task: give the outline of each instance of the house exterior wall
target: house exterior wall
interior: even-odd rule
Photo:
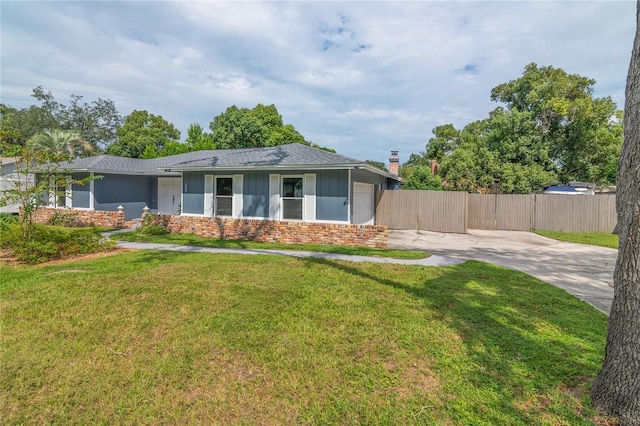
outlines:
[[[90,188],[91,184],[89,182],[83,185],[73,184],[72,187],[72,204],[73,208],[90,208],[91,203],[90,201],[91,193]],[[90,173],[72,173],[72,180],[79,180],[84,179],[89,177]]]
[[[348,211],[349,211],[349,175],[347,170],[337,170],[333,171],[318,171],[316,178],[316,219],[322,221],[340,221],[347,222],[349,219]]]
[[[242,216],[248,218],[269,218],[269,177],[274,173],[269,171],[226,171],[221,173],[203,172],[183,172],[183,200],[182,213],[188,214],[201,215],[205,214],[205,180],[204,175],[223,176],[243,175],[242,189]],[[336,221],[347,222],[349,203],[348,171],[344,170],[315,171],[316,179],[316,221]],[[277,174],[281,177],[292,176],[304,176],[309,171],[297,171],[284,171]]]
[[[183,172],[182,191],[182,212],[188,214],[197,214],[201,215],[204,214],[204,172]]]
[[[128,220],[141,217],[144,206],[148,207],[153,210],[158,209],[157,198],[157,177],[149,176],[113,175],[108,175],[104,174],[102,179],[96,179],[94,182],[94,197],[95,201],[94,206],[94,210],[116,211],[119,205],[123,206],[126,213],[126,219]]]
[[[361,225],[318,223],[309,223],[293,221],[278,221],[251,219],[239,219],[168,215],[157,215],[156,220],[166,226],[171,232],[184,233],[192,233],[200,236],[212,238],[270,242],[305,244],[332,244],[386,248],[388,241],[388,228],[384,226],[372,225]]]
[[[267,218],[269,215],[269,172],[263,171],[244,172],[243,193],[243,216],[251,218]]]

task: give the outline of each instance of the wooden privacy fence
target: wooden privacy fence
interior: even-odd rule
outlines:
[[[387,190],[376,192],[376,224],[385,225],[392,229],[429,230],[439,232],[466,233],[467,227],[468,194],[463,192],[427,191],[416,191]]]
[[[410,191],[389,190],[376,192],[376,224],[389,226],[390,229],[423,230],[441,232],[464,233],[469,229],[528,231],[534,229],[541,230],[571,232],[600,232],[609,233],[613,231],[617,222],[615,202],[615,195],[576,196],[548,194],[533,194],[517,195],[509,194],[487,195],[445,191]]]

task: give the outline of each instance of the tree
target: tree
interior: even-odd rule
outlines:
[[[211,150],[215,150],[216,146],[213,141],[213,138],[211,134],[205,132],[201,125],[196,123],[192,123],[189,127],[187,131],[187,137],[184,144],[188,147],[188,151]]]
[[[412,190],[441,190],[443,189],[440,177],[432,174],[431,170],[429,166],[420,166],[413,169],[413,172],[407,181],[405,186],[402,188]]]
[[[471,123],[459,131],[450,123],[433,128],[434,137],[428,140],[425,152],[415,157],[419,161],[437,160],[441,165],[439,172],[446,188],[471,191],[488,192],[500,181],[500,192],[526,193],[538,191],[551,184],[576,180],[605,184],[614,182],[616,163],[622,142],[623,125],[622,114],[610,98],[593,98],[594,80],[551,67],[539,67],[533,63],[526,66],[522,77],[495,87],[491,93],[491,100],[506,104],[490,112],[488,118]],[[412,170],[407,166],[401,169],[401,175],[408,179]]]
[[[537,127],[542,143],[549,152],[548,157],[559,166],[558,174],[562,181],[577,180],[605,183],[608,176],[600,171],[618,158],[622,141],[622,117],[615,104],[609,97],[601,98],[593,98],[593,89],[595,80],[575,74],[568,74],[564,70],[551,67],[538,67],[534,62],[525,67],[522,77],[500,85],[494,88],[491,93],[491,100],[505,103],[509,111],[515,111],[529,115]]]
[[[71,94],[69,105],[57,102],[50,91],[45,91],[42,86],[37,86],[33,91],[32,97],[41,102],[40,108],[44,116],[53,118],[60,129],[74,131],[80,134],[82,138],[99,150],[103,150],[117,139],[116,129],[122,122],[122,118],[117,112],[114,101],[99,98],[91,103],[82,102],[83,96]]]
[[[19,204],[22,210],[19,222],[20,226],[20,234],[18,243],[25,246],[34,240],[35,219],[37,211],[51,200],[67,196],[66,189],[71,185],[84,185],[92,180],[101,178],[101,176],[94,176],[81,179],[73,179],[73,174],[67,172],[61,168],[61,163],[68,159],[68,153],[61,154],[45,150],[35,149],[28,147],[20,147],[17,153],[15,171],[10,175],[3,176],[10,182],[10,188],[0,191],[0,206]]]
[[[11,151],[15,150],[25,145],[28,140],[38,133],[47,129],[60,129],[60,125],[55,118],[41,108],[36,106],[32,106],[28,108],[19,110],[7,105],[0,105],[0,140],[2,152],[6,155],[11,155]]]
[[[274,105],[265,106],[259,103],[254,109],[230,107],[223,113],[215,117],[210,124],[213,142],[218,149],[229,149],[263,147],[274,146],[291,143],[299,143],[311,145],[292,125],[283,124],[282,118]]]
[[[384,171],[388,172],[388,170],[386,166],[383,162],[372,160],[365,160],[365,163]]]
[[[64,158],[69,159],[96,154],[97,152],[96,148],[87,141],[83,140],[78,133],[54,129],[55,130],[46,130],[35,135],[27,141],[27,147],[32,150],[41,152],[55,156],[57,158]]]
[[[628,75],[626,91],[624,140],[618,164],[616,202],[618,221],[616,231],[619,237],[619,249],[614,275],[614,295],[609,320],[604,363],[594,383],[591,393],[592,400],[596,407],[618,417],[621,424],[635,425],[640,424],[640,172],[640,2],[637,3],[636,32]]]
[[[7,105],[0,105],[0,141],[3,145],[3,151],[8,151],[17,146],[24,146],[27,141],[35,135],[48,129],[73,131],[79,134],[83,140],[87,141],[98,150],[102,150],[117,139],[116,128],[122,123],[122,119],[117,112],[113,101],[106,99],[99,99],[90,103],[82,102],[82,96],[72,94],[68,106],[56,101],[52,93],[39,86],[33,89],[32,97],[41,103],[19,110]]]
[[[117,128],[118,140],[112,144],[107,149],[107,153],[112,155],[135,158],[141,158],[147,146],[152,146],[145,152],[149,153],[152,148],[158,153],[161,152],[166,144],[172,141],[177,141],[180,137],[180,133],[175,127],[160,116],[151,114],[144,110],[141,111],[135,110],[125,118],[123,125]]]
[[[428,159],[432,159],[441,162],[444,157],[450,154],[457,145],[459,143],[460,133],[452,124],[447,124],[438,126],[431,131],[435,137],[430,139],[429,140],[426,146],[427,150],[423,155]]]

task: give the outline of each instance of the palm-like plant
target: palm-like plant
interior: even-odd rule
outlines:
[[[70,158],[87,156],[95,154],[97,151],[95,147],[81,137],[77,132],[54,129],[49,129],[37,134],[27,141],[27,147],[36,151],[57,156]]]

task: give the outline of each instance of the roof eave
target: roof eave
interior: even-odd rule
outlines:
[[[352,169],[365,170],[375,174],[378,174],[388,178],[399,179],[399,177],[383,170],[377,168],[366,163],[345,163],[341,164],[323,164],[291,165],[271,165],[249,166],[194,166],[172,167],[163,167],[158,169],[172,172],[199,171],[218,171],[222,172],[229,171],[238,171],[242,170],[253,171],[276,170],[347,170]]]

